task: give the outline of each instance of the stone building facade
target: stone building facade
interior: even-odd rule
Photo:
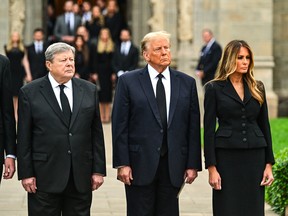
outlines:
[[[270,118],[281,116],[288,116],[288,63],[288,32],[287,28],[288,14],[288,0],[234,0],[234,1],[222,0],[126,0],[126,7],[128,23],[133,33],[133,39],[136,44],[140,44],[141,39],[147,32],[157,30],[165,30],[172,34],[172,51],[173,61],[172,66],[195,77],[194,73],[194,69],[199,56],[199,52],[203,44],[201,36],[201,32],[203,28],[210,28],[214,33],[217,40],[223,47],[230,41],[234,39],[243,39],[247,41],[253,49],[255,56],[255,76],[264,82],[267,94]],[[14,30],[20,31],[24,38],[26,44],[31,42],[33,29],[36,27],[43,26],[43,20],[45,20],[45,6],[48,0],[2,0],[0,10],[0,23],[1,27],[0,36],[0,53],[3,53],[3,45],[7,42],[10,32]],[[203,96],[202,88],[198,79],[199,96],[202,104]]]

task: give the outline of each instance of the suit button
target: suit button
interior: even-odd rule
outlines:
[[[246,125],[246,123],[242,123],[242,127],[245,127]]]
[[[242,134],[246,134],[246,131],[244,130],[243,129]]]
[[[69,136],[72,136],[72,133],[69,133]]]
[[[157,149],[158,153],[161,149],[159,146]]]
[[[163,133],[163,129],[162,130],[161,128],[160,133]]]
[[[246,142],[247,140],[247,138],[243,138],[243,142]]]
[[[244,119],[247,117],[244,115],[242,115],[241,118]]]
[[[245,112],[245,108],[242,108],[241,111],[244,112]]]
[[[71,150],[68,150],[68,154],[70,155],[71,154]]]

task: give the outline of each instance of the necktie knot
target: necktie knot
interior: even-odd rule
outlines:
[[[158,80],[162,80],[163,77],[164,79],[164,76],[160,73],[156,76],[160,79]]]
[[[63,91],[66,86],[64,84],[60,84],[62,85],[59,85],[61,91]]]

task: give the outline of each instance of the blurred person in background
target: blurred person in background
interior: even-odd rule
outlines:
[[[213,79],[220,59],[221,58],[222,50],[221,46],[218,44],[213,35],[213,32],[209,29],[204,29],[202,32],[202,36],[204,43],[206,44],[202,47],[200,56],[196,69],[196,75],[201,79],[202,85],[203,86],[209,81]]]
[[[82,35],[76,35],[75,38],[74,46],[75,48],[75,77],[80,78],[87,80],[91,79],[90,78],[90,74],[92,71],[90,55],[90,49],[83,37]]]
[[[113,85],[116,80],[116,76],[112,68],[112,61],[114,50],[114,44],[110,32],[108,28],[103,28],[100,32],[98,41],[96,49],[94,49],[93,64],[94,62],[93,70],[94,74],[92,76],[92,81],[96,82],[98,79],[100,89],[99,93],[100,109],[101,119],[103,123],[109,123],[111,116],[111,107],[112,99]]]
[[[4,47],[6,55],[9,59],[10,61],[11,71],[10,69],[11,75],[11,79],[12,89],[15,119],[17,123],[18,117],[17,113],[18,107],[18,96],[20,88],[24,85],[24,78],[26,82],[31,82],[32,78],[29,67],[30,66],[25,63],[28,61],[24,61],[25,52],[25,48],[21,37],[19,33],[17,32],[12,32],[10,36],[9,41]]]
[[[27,46],[26,49],[26,54],[24,60],[25,61],[29,61],[25,64],[28,64],[30,69],[31,75],[32,80],[45,76],[48,72],[45,64],[45,50],[47,49],[48,45],[46,41],[44,41],[44,30],[41,28],[35,28],[33,34],[33,43]]]
[[[112,67],[113,65],[113,70],[117,75],[117,77],[119,77],[126,72],[129,71],[136,69],[138,67],[139,57],[139,51],[137,47],[132,43],[131,38],[131,31],[128,29],[122,29],[120,35],[121,44],[117,45],[113,56]]]
[[[54,29],[54,34],[56,38],[56,40],[72,44],[73,43],[75,38],[74,37],[76,33],[77,28],[81,25],[81,17],[73,12],[73,0],[69,0],[65,2],[64,7],[64,14],[58,16],[56,20],[56,23]]]
[[[96,5],[92,7],[92,17],[90,21],[85,23],[87,24],[85,25],[89,32],[90,38],[91,43],[95,44],[96,46],[100,30],[104,27],[105,22],[104,21],[104,17],[101,12],[101,10],[99,6]]]

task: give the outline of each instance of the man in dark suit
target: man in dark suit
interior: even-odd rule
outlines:
[[[14,114],[13,103],[13,99],[11,87],[11,82],[10,63],[8,59],[4,56],[0,54],[0,175],[2,176],[3,167],[2,164],[4,164],[4,170],[3,179],[10,179],[13,177],[15,170],[16,140],[16,130]],[[1,182],[1,176],[0,178],[0,184]]]
[[[116,48],[113,56],[112,63],[113,70],[117,75],[117,77],[119,77],[126,72],[129,71],[136,69],[138,65],[139,57],[139,51],[137,47],[132,43],[131,38],[131,33],[129,29],[122,29],[120,34],[120,38],[121,42]]]
[[[65,13],[57,17],[54,29],[54,34],[57,40],[65,42],[71,44],[73,43],[76,32],[76,30],[81,24],[81,18],[80,16],[73,13],[73,1],[71,0],[67,0],[64,5],[64,9]]]
[[[197,176],[197,171],[201,171],[200,116],[196,84],[193,78],[185,74],[169,68],[171,62],[170,45],[170,34],[161,31],[148,33],[143,39],[141,43],[142,55],[148,64],[145,68],[132,71],[121,76],[118,81],[112,115],[113,157],[113,167],[118,169],[117,178],[125,184],[128,216],[165,216],[179,216],[179,207],[177,195],[183,183],[192,183]]]
[[[74,60],[75,48],[65,43],[59,42],[49,46],[45,53],[47,67],[49,74],[32,82],[20,89],[19,99],[18,148],[18,176],[24,188],[28,193],[28,207],[29,215],[75,215],[89,216],[92,197],[92,191],[100,187],[106,174],[105,152],[103,135],[98,102],[98,93],[95,85],[82,79],[73,78],[75,71]]]
[[[204,29],[202,32],[202,36],[204,43],[206,44],[202,47],[200,56],[196,69],[196,75],[201,79],[203,87],[208,81],[209,81],[213,79],[218,65],[218,63],[221,58],[222,53],[222,49],[221,47],[216,41],[213,35],[213,32],[209,29]]]
[[[26,47],[26,53],[25,60],[28,60],[28,62],[32,78],[34,80],[41,77],[45,76],[47,73],[47,69],[45,63],[45,50],[46,50],[48,46],[46,42],[44,40],[44,30],[41,28],[36,28],[33,33],[33,43]]]

